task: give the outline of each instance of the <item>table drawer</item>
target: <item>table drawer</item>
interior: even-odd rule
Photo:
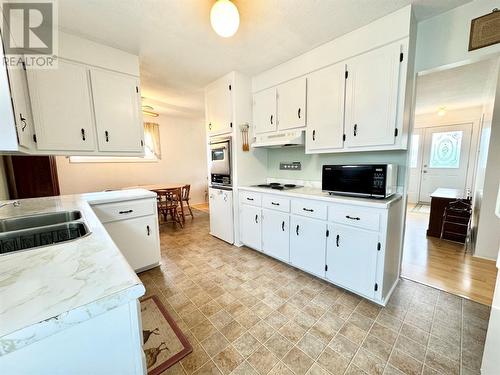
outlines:
[[[290,199],[286,197],[283,197],[275,195],[268,195],[266,194],[262,196],[262,207],[266,208],[280,211],[285,212],[290,212]]]
[[[325,203],[320,201],[309,200],[303,199],[293,199],[291,202],[291,212],[294,214],[313,218],[325,220],[327,219],[327,208]]]
[[[380,212],[368,208],[364,208],[356,206],[335,205],[328,207],[328,220],[342,224],[378,231],[380,227]]]
[[[262,203],[262,194],[254,192],[248,191],[240,191],[239,194],[239,199],[240,203],[243,203],[260,207]]]
[[[120,220],[149,215],[155,215],[156,211],[156,199],[144,199],[107,203],[95,205],[91,207],[101,222],[103,223]]]

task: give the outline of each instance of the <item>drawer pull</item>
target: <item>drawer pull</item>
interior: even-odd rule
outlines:
[[[279,206],[280,204],[275,202],[271,202],[271,204],[275,206]]]
[[[299,235],[299,225],[297,225],[296,228],[296,235]]]
[[[351,220],[355,220],[359,221],[361,219],[358,217],[352,217],[348,215],[346,215],[346,218]]]
[[[285,223],[286,222],[282,221],[282,231],[285,231]]]
[[[247,197],[246,199],[249,201],[254,201],[254,199],[252,198]]]
[[[133,212],[133,210],[131,209],[123,211],[119,211],[119,214],[128,214]]]
[[[148,224],[146,228],[147,230],[147,235],[150,236],[150,227]]]
[[[258,223],[258,214],[256,214],[255,217],[255,223]]]
[[[303,208],[304,211],[309,212],[314,212],[314,210],[313,209]]]
[[[338,234],[336,237],[336,246],[339,247],[339,243],[340,237]]]

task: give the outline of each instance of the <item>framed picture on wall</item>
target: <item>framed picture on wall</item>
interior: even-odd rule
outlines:
[[[468,50],[471,51],[495,44],[500,42],[500,12],[496,7],[492,12],[483,16],[476,18],[471,21],[469,44]]]

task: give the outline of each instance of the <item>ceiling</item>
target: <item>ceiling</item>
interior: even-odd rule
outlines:
[[[495,58],[486,60],[424,75],[417,78],[417,84],[415,114],[424,114],[437,112],[439,108],[444,106],[448,110],[450,110],[484,105],[489,98],[489,84],[493,75],[496,71],[498,62]]]
[[[210,27],[209,14],[213,0],[59,0],[59,25],[62,30],[136,54],[140,54],[142,94],[155,101],[155,110],[166,113],[202,115],[203,111],[203,87],[229,71],[236,70],[252,76],[288,60],[315,47],[369,23],[411,3],[415,5],[415,14],[418,20],[428,18],[470,1],[464,0],[233,0],[240,12],[240,28],[234,37],[226,39],[217,36]]]

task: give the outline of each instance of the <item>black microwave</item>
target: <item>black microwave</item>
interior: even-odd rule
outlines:
[[[362,165],[323,165],[322,174],[322,190],[334,194],[362,197],[377,198],[385,198],[390,196],[396,192],[397,186],[397,166],[393,164],[364,164]]]

